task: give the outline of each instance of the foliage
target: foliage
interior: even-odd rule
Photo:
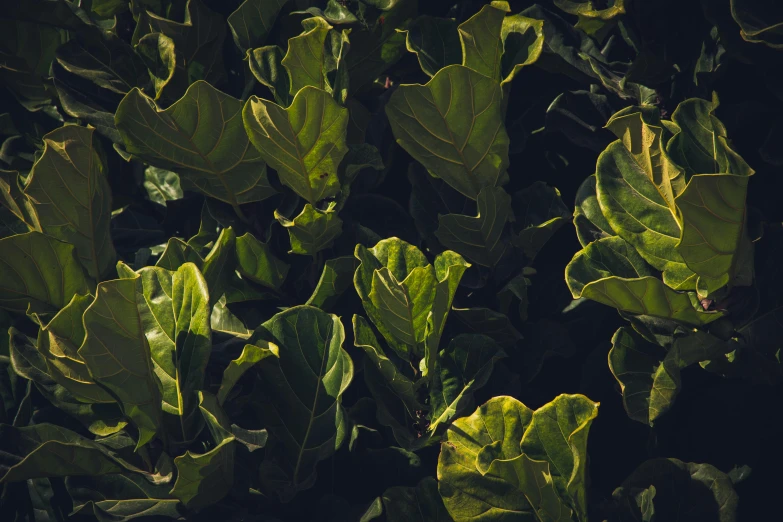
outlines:
[[[262,522],[423,521],[651,522],[765,520],[777,510],[774,491],[783,461],[780,440],[783,227],[778,185],[783,91],[771,72],[783,66],[783,12],[772,3],[753,0],[478,1],[474,0],[28,0],[3,6],[0,22],[0,322],[0,518],[4,521],[252,520]]]

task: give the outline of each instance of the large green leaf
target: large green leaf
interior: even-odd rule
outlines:
[[[135,89],[124,98],[117,110],[115,120],[128,152],[153,165],[179,174],[183,188],[197,191],[230,204],[237,210],[240,204],[263,200],[276,192],[267,182],[265,165],[259,154],[250,144],[240,118],[241,102],[217,90],[206,82],[196,82],[190,86],[183,97],[166,110],[160,110],[152,99]]]
[[[259,334],[279,346],[279,358],[266,358],[257,365],[260,374],[258,399],[262,405],[268,429],[280,442],[277,458],[284,481],[278,491],[282,499],[289,499],[298,491],[311,487],[316,476],[316,464],[336,452],[348,435],[348,422],[341,404],[342,395],[353,378],[353,362],[342,346],[345,335],[340,318],[309,306],[298,306],[279,313],[262,325]]]
[[[194,263],[185,263],[174,272],[158,267],[145,267],[138,272],[141,280],[141,294],[136,296],[137,308],[144,336],[148,344],[156,375],[162,385],[162,404],[164,427],[175,442],[190,442],[202,428],[197,395],[203,386],[204,376],[212,347],[210,321],[211,310],[208,287],[204,277]]]
[[[653,521],[663,520],[675,522],[683,522],[693,520],[716,522],[734,522],[738,520],[738,496],[734,489],[731,478],[710,464],[686,463],[676,459],[657,458],[646,461],[633,472],[613,494],[613,499],[622,520],[641,520],[641,508],[633,498],[641,491],[653,487],[655,494],[653,500],[655,515]]]
[[[64,481],[74,503],[73,513],[90,514],[96,518],[98,522],[125,522],[139,517],[156,516],[170,518],[180,518],[184,511],[179,500],[168,497],[169,486],[152,484],[141,474],[118,473],[99,477],[89,476],[69,477]]]
[[[80,261],[93,279],[99,280],[110,271],[115,262],[115,250],[110,236],[111,192],[106,176],[104,158],[93,129],[72,125],[67,125],[44,135],[44,152],[33,167],[25,192],[30,199],[35,210],[41,230],[47,235],[74,245]]]
[[[77,353],[85,362],[94,380],[112,393],[120,404],[124,413],[139,429],[138,447],[142,446],[151,440],[161,428],[162,393],[160,380],[155,373],[149,342],[145,335],[142,313],[144,299],[141,275],[132,278],[107,281],[98,285],[96,298],[84,313],[83,320],[86,336],[83,344]],[[127,382],[132,382],[134,386],[128,386]]]
[[[511,208],[511,197],[500,187],[484,187],[477,196],[478,213],[476,217],[453,214],[439,215],[439,226],[434,234],[444,246],[459,252],[472,261],[483,266],[493,267],[499,261],[506,249],[507,243],[501,240],[507,222],[512,215]]]
[[[677,338],[668,352],[661,348],[647,341],[631,329],[624,327],[617,330],[612,339],[613,346],[609,354],[609,367],[622,388],[624,406],[630,418],[652,426],[658,418],[671,408],[681,388],[681,370],[696,363],[716,358],[732,350],[731,345],[705,332],[695,331],[689,335]]]
[[[651,276],[655,273],[628,242],[617,236],[610,236],[590,243],[582,250],[576,254],[566,268],[565,279],[575,299],[583,296],[585,287],[601,279],[613,277],[629,279]]]
[[[62,427],[46,423],[23,427],[15,427],[5,424],[0,424],[0,444],[9,455],[0,466],[0,483],[14,482],[43,477],[88,476],[104,475],[129,471],[142,473],[139,468],[115,455],[105,446],[85,438],[78,434]]]
[[[132,39],[132,44],[136,45],[146,35],[160,33],[170,38],[174,44],[177,57],[177,67],[179,71],[175,73],[185,77],[184,85],[188,85],[198,80],[204,80],[212,84],[219,84],[225,77],[225,71],[222,61],[222,52],[226,31],[225,21],[221,15],[212,11],[200,0],[187,0],[184,11],[184,18],[182,22],[165,18],[149,10],[141,10]]]
[[[455,418],[473,407],[473,393],[486,384],[491,375],[495,362],[506,356],[493,339],[484,335],[476,334],[461,334],[450,340],[448,347],[440,352],[432,377],[429,391],[431,412],[429,430],[438,433]]]
[[[76,257],[74,246],[36,232],[27,233],[0,239],[0,306],[10,311],[35,313],[56,311],[62,308],[77,294],[84,295],[90,293],[92,285]]]
[[[498,83],[467,67],[452,65],[440,70],[426,85],[402,85],[394,92],[385,108],[397,142],[416,159],[423,164],[432,175],[441,178],[464,195],[476,200],[482,188],[500,186],[508,181],[507,167],[509,139],[505,129],[501,110],[502,94]]]
[[[236,45],[243,52],[253,48],[259,47],[264,43],[270,32],[280,11],[287,0],[244,0],[236,10],[227,17],[227,21],[230,28]]]
[[[275,217],[282,226],[288,230],[291,247],[290,253],[313,256],[320,251],[331,246],[335,238],[342,233],[342,221],[332,207],[324,211],[318,210],[308,203],[304,207],[301,213],[292,220],[288,219],[275,211]]]
[[[599,157],[597,167],[597,196],[605,218],[616,233],[631,244],[643,258],[655,268],[663,272],[663,282],[675,289],[695,289],[695,275],[686,265],[676,246],[680,239],[681,229],[677,219],[677,211],[666,200],[646,171],[637,161],[633,154],[619,139],[611,144]]]
[[[215,397],[207,392],[198,391],[198,406],[211,435],[213,444],[212,449],[200,454],[189,451],[173,459],[177,469],[177,479],[169,494],[180,500],[187,508],[198,509],[218,502],[230,492],[234,481],[234,472],[235,438],[231,431],[228,419],[220,407]]]
[[[473,415],[456,421],[447,431],[447,439],[442,445],[438,468],[439,490],[446,506],[455,521],[497,520],[500,515],[504,520],[535,521],[543,520],[564,521],[586,521],[586,483],[587,435],[592,421],[597,415],[597,404],[580,395],[562,395],[534,412],[511,397],[496,397],[477,409]]]
[[[406,47],[408,51],[415,53],[422,69],[428,76],[432,77],[441,69],[449,65],[458,64],[462,62],[459,34],[457,28],[457,24],[454,20],[446,18],[438,18],[427,15],[422,15],[413,20],[406,28]]]
[[[481,10],[459,26],[458,30],[463,53],[462,64],[481,74],[498,82],[500,81],[500,73],[501,57],[503,53],[503,42],[501,38],[501,30],[506,12],[499,8],[492,5],[485,5]]]
[[[682,232],[677,248],[690,269],[700,276],[701,287],[712,291],[733,282],[741,249],[753,248],[743,242],[745,227],[745,200],[749,178],[754,172],[740,156],[729,147],[725,126],[712,114],[717,106],[716,99],[712,103],[699,99],[689,99],[679,104],[671,119],[680,128],[667,145],[667,151],[684,169],[690,181],[675,201],[681,214]]]
[[[243,118],[248,135],[263,159],[278,172],[281,181],[313,205],[322,199],[336,195],[340,189],[338,167],[348,150],[345,140],[349,109],[342,107],[324,90],[309,86],[297,92],[290,107],[285,109],[267,100],[251,97],[243,111]]]

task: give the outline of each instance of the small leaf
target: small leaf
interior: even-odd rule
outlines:
[[[243,277],[269,288],[279,289],[288,274],[289,265],[281,260],[274,256],[267,244],[259,241],[249,232],[235,239],[236,253],[238,265],[237,269]]]
[[[283,53],[282,49],[275,45],[255,48],[247,54],[248,65],[253,76],[263,85],[270,89],[275,99],[276,103],[282,107],[288,107],[293,98],[289,93],[290,80],[287,70],[282,66]]]
[[[183,198],[183,192],[180,183],[179,176],[173,172],[167,170],[154,167],[148,167],[145,171],[145,180],[143,184],[151,201],[164,205],[166,201],[181,199]]]
[[[342,233],[342,221],[334,211],[329,210],[325,211],[317,210],[311,204],[306,204],[300,214],[291,221],[275,211],[275,217],[281,225],[288,230],[291,246],[290,253],[313,256],[318,252],[331,246],[335,238]]]
[[[513,211],[522,229],[518,235],[513,238],[514,245],[521,249],[527,258],[532,261],[544,246],[566,221],[569,215],[568,207],[562,201],[559,190],[542,182],[537,182],[528,187],[514,194],[512,206]]]
[[[307,87],[297,92],[290,107],[285,109],[271,102],[254,97],[250,98],[243,111],[245,127],[252,143],[266,162],[277,171],[281,181],[312,205],[323,199],[337,195],[340,189],[338,167],[348,150],[344,140],[348,121],[348,109],[342,107],[325,91],[312,87]]]
[[[544,21],[533,18],[529,18],[520,14],[516,14],[504,17],[500,35],[503,42],[503,55],[501,61],[501,84],[507,92],[508,85],[523,68],[537,62],[542,52],[544,44]]]
[[[222,405],[235,385],[246,371],[262,360],[271,356],[279,358],[279,349],[275,344],[258,340],[258,345],[254,344],[246,344],[242,352],[238,358],[231,361],[224,371],[222,380],[217,395],[218,404]]]
[[[313,293],[305,304],[317,307],[327,312],[346,290],[352,286],[354,273],[359,264],[357,259],[353,256],[345,256],[327,260],[325,263],[321,276]]]

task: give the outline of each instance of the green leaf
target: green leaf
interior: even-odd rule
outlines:
[[[241,102],[217,90],[207,83],[199,81],[190,86],[183,97],[166,110],[160,110],[152,99],[134,89],[121,102],[115,117],[117,127],[124,140],[127,151],[150,164],[179,174],[183,189],[197,191],[230,204],[237,210],[240,204],[263,200],[275,193],[274,189],[268,184],[264,162],[248,140],[240,119]]]
[[[92,302],[92,296],[74,295],[72,300],[44,326],[42,321],[37,340],[37,349],[46,362],[47,374],[81,401],[91,403],[114,403],[115,399],[94,381],[82,357],[77,353],[85,338],[85,331],[82,321],[83,314]]]
[[[217,399],[220,405],[224,403],[230,392],[242,376],[247,371],[257,363],[266,358],[271,356],[279,358],[279,349],[275,344],[259,340],[255,341],[260,345],[252,344],[246,344],[242,352],[238,358],[231,361],[224,371],[221,383],[217,395]]]
[[[324,71],[325,54],[324,45],[328,31],[333,28],[323,18],[317,17],[303,19],[302,24],[304,31],[300,35],[289,39],[287,52],[281,63],[288,72],[290,80],[290,87],[289,94],[295,98],[300,90],[308,86],[314,87],[320,90],[327,90],[326,77]]]
[[[338,167],[348,150],[345,140],[349,109],[342,107],[325,91],[312,87],[307,87],[297,92],[290,107],[285,109],[267,100],[251,97],[243,110],[244,124],[251,141],[264,160],[277,171],[281,181],[313,206],[322,199],[334,196],[340,191]]]
[[[679,104],[671,119],[680,129],[669,142],[667,150],[673,158],[681,164],[690,180],[684,190],[675,200],[681,214],[682,232],[677,248],[690,269],[697,273],[710,292],[726,285],[733,284],[741,249],[753,248],[748,245],[742,245],[745,229],[745,202],[749,178],[754,172],[740,156],[730,148],[726,138],[726,128],[712,113],[717,106],[717,99],[711,103],[698,99],[689,99]]]
[[[84,295],[90,293],[93,284],[87,277],[75,254],[74,246],[36,232],[30,232],[0,239],[0,306],[11,311],[37,313],[57,311],[62,308],[77,294]]]
[[[422,15],[413,20],[406,28],[406,47],[408,51],[415,53],[423,72],[432,77],[441,69],[449,65],[462,63],[461,44],[456,22],[451,19],[434,17],[427,15]]]
[[[187,243],[176,237],[169,238],[169,240],[163,253],[162,253],[155,266],[163,268],[170,271],[175,271],[184,264],[189,262],[194,264],[198,267],[203,266],[203,259],[194,248]]]
[[[105,446],[85,438],[65,428],[51,424],[45,423],[19,428],[0,423],[0,443],[10,454],[0,468],[0,483],[14,482],[43,477],[90,476],[105,475],[130,471],[142,473],[140,469],[115,455]]]
[[[318,462],[334,454],[348,435],[348,422],[341,404],[341,397],[353,378],[353,362],[343,348],[344,330],[338,317],[309,306],[298,306],[279,313],[262,325],[262,334],[279,347],[279,358],[267,358],[258,364],[260,393],[258,397],[264,410],[268,430],[280,441],[277,458],[286,483],[281,484],[279,493],[283,500],[289,499],[297,492],[312,486]]]
[[[123,412],[139,429],[138,448],[147,443],[158,433],[161,425],[161,383],[155,372],[149,343],[145,335],[142,314],[144,299],[141,275],[133,278],[108,281],[98,285],[96,298],[84,313],[83,321],[86,334],[85,340],[78,353],[85,362],[94,380],[113,394],[121,406]],[[130,387],[126,385],[128,381],[135,383]]]
[[[230,429],[227,418],[220,407],[215,397],[207,392],[198,391],[199,408],[211,435],[214,445],[209,451],[199,454],[189,451],[173,459],[177,469],[177,479],[169,494],[180,500],[189,509],[199,509],[218,502],[230,492],[234,482],[234,470],[235,438]]]
[[[171,518],[180,518],[183,514],[181,503],[176,499],[169,498],[168,494],[169,486],[152,484],[143,475],[124,473],[103,476],[99,478],[88,476],[68,477],[65,482],[67,490],[74,502],[73,512],[95,517],[98,522],[125,522],[140,517],[153,516]]]
[[[438,483],[433,477],[425,477],[414,487],[393,487],[386,490],[381,497],[383,503],[384,511],[387,520],[406,520],[412,522],[452,522],[438,491]]]
[[[695,331],[689,335],[677,338],[668,352],[647,341],[631,329],[624,327],[617,330],[612,339],[613,346],[609,354],[609,367],[619,384],[623,394],[623,403],[630,418],[652,426],[658,418],[670,409],[681,388],[681,370],[696,363],[713,359],[726,353],[732,349],[730,345],[705,332]]]
[[[197,407],[197,393],[203,386],[206,367],[212,350],[210,321],[211,309],[207,284],[196,265],[187,262],[174,272],[157,267],[145,267],[138,272],[141,280],[141,295],[137,297],[137,308],[144,336],[148,342],[155,373],[162,385],[162,406],[164,426],[176,442],[187,442],[192,440],[201,428],[201,420]]]
[[[324,264],[324,266],[321,276],[313,293],[305,304],[320,308],[325,311],[328,311],[346,290],[352,286],[353,282],[353,276],[359,264],[357,260],[354,256],[345,256],[327,260]]]
[[[503,515],[510,520],[542,520],[569,521],[586,520],[585,486],[587,435],[592,421],[597,415],[597,404],[580,395],[562,395],[534,412],[511,397],[496,397],[477,409],[472,416],[457,420],[447,432],[447,440],[442,444],[438,467],[439,491],[450,514],[457,522],[472,520],[494,520]]]
[[[42,231],[52,237],[74,245],[79,259],[92,279],[99,280],[110,271],[114,264],[116,255],[110,235],[111,193],[106,176],[103,155],[96,140],[93,129],[71,125],[67,125],[44,135],[44,152],[33,167],[25,192],[31,201]]]
[[[155,167],[148,167],[144,172],[144,185],[150,200],[165,206],[166,201],[182,199],[183,195],[179,177],[176,173]]]
[[[358,244],[354,254],[361,262],[354,277],[354,284],[369,318],[399,356],[410,361],[412,355],[425,355],[425,341],[435,351],[449,312],[454,294],[465,269],[469,266],[460,255],[448,250],[437,257],[433,267],[422,252],[415,247],[397,238],[381,240],[372,250]],[[431,312],[432,325],[428,328],[427,323]]]
[[[511,197],[500,187],[493,188],[485,187],[479,193],[477,199],[478,213],[476,217],[465,216],[456,214],[439,215],[439,226],[434,234],[444,246],[463,254],[472,261],[483,266],[493,267],[499,261],[506,249],[507,243],[501,240],[506,223],[512,215],[511,208]]]
[[[695,275],[688,268],[676,248],[681,232],[675,211],[669,204],[649,176],[622,142],[618,140],[611,144],[599,157],[597,167],[597,189],[598,201],[609,224],[616,233],[631,244],[643,258],[655,268],[663,272],[663,282],[675,289],[695,289]]]
[[[729,477],[710,464],[686,463],[676,459],[657,458],[646,461],[633,472],[613,494],[613,500],[619,516],[641,521],[643,516],[642,507],[634,497],[642,490],[653,490],[654,520],[663,520],[675,522],[683,522],[687,520],[705,520],[727,522],[734,522],[738,521],[738,496]]]
[[[236,236],[232,228],[228,227],[221,231],[211,250],[204,260],[202,271],[205,280],[209,289],[210,302],[214,305],[223,295],[228,289],[231,283],[231,279],[235,269],[236,261]]]
[[[226,29],[225,21],[222,16],[212,11],[200,0],[187,0],[183,22],[167,19],[147,10],[142,10],[139,14],[135,30],[132,37],[132,44],[136,46],[145,35],[156,33],[162,33],[173,41],[177,58],[177,67],[181,71],[174,74],[182,74],[186,79],[185,85],[189,85],[199,80],[203,80],[212,84],[219,84],[225,77],[225,71],[222,62],[222,52]]]
[[[577,253],[566,268],[565,279],[575,299],[583,296],[585,287],[599,280],[613,277],[631,279],[652,276],[654,272],[628,242],[617,236],[603,238],[588,244],[586,248]]]
[[[392,95],[385,109],[396,140],[404,149],[425,166],[432,176],[441,178],[464,195],[476,200],[482,188],[500,186],[508,181],[507,167],[509,139],[505,129],[501,110],[502,94],[498,83],[464,66],[452,65],[440,70],[426,85],[401,85]]]
[[[495,362],[506,355],[491,338],[484,335],[470,334],[461,334],[451,339],[447,348],[439,355],[429,390],[431,411],[429,430],[440,434],[452,420],[473,407],[473,393],[486,384],[491,375]]]
[[[245,278],[269,288],[278,289],[284,283],[290,266],[275,256],[267,244],[261,242],[249,233],[236,238],[235,247],[239,273]]]
[[[331,246],[335,238],[342,233],[342,221],[338,216],[336,212],[330,209],[326,211],[317,210],[311,204],[306,204],[301,213],[292,220],[288,219],[275,211],[275,217],[281,225],[288,230],[291,246],[289,253],[314,256],[318,252]]]
[[[501,80],[500,75],[501,56],[503,55],[503,42],[501,38],[501,31],[506,13],[506,11],[492,5],[485,5],[481,10],[459,26],[458,30],[463,53],[463,65],[497,82]]]
[[[227,21],[237,47],[243,52],[249,49],[259,47],[264,43],[270,32],[280,11],[287,0],[244,0],[236,10],[227,17]]]

